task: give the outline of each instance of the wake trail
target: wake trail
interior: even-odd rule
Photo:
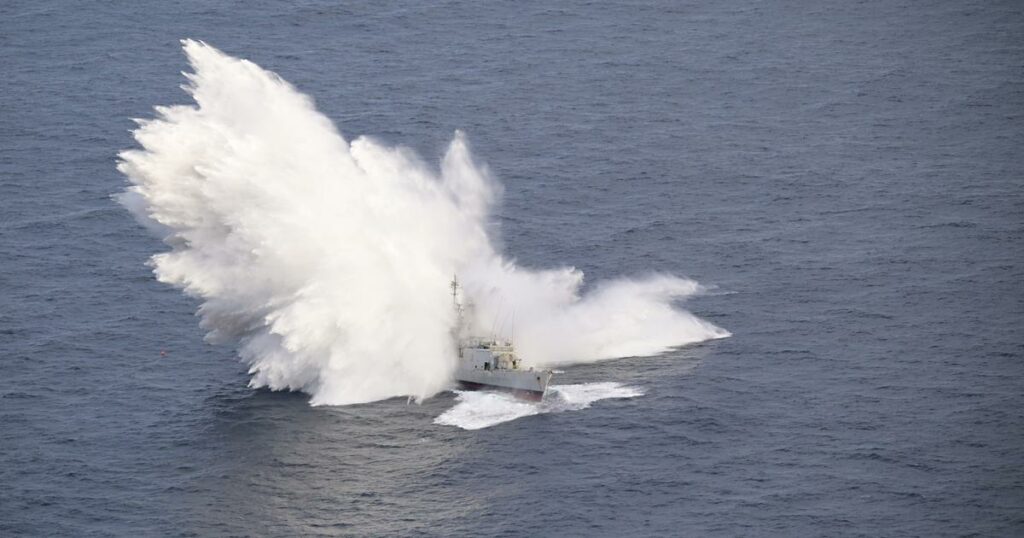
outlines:
[[[644,394],[640,389],[614,382],[593,383],[550,386],[544,400],[540,402],[528,402],[505,393],[457,391],[457,403],[434,420],[434,424],[453,426],[468,430],[482,429],[506,422],[529,416],[586,409],[594,402],[605,399],[618,399],[639,397]]]

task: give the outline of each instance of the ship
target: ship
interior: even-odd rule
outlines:
[[[458,356],[455,374],[455,380],[461,388],[468,390],[494,390],[508,392],[520,398],[535,401],[542,400],[555,371],[524,366],[516,353],[512,342],[494,337],[486,338],[468,335],[468,327],[464,320],[466,309],[472,305],[464,305],[460,299],[460,288],[457,278],[453,278],[451,284],[453,301],[457,315],[457,324],[454,333],[458,348]]]

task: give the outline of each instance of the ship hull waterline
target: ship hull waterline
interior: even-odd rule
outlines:
[[[496,391],[510,394],[518,398],[531,401],[538,402],[542,401],[546,391],[532,390],[480,383],[471,381],[458,380],[457,382],[460,389],[475,391]]]

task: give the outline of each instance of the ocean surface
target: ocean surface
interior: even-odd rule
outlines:
[[[1024,525],[1024,4],[998,1],[784,2],[359,2],[13,2],[0,4],[0,536],[1021,536]],[[363,405],[311,407],[308,394],[252,390],[233,346],[204,344],[193,298],[156,281],[146,261],[166,248],[111,198],[128,184],[115,168],[118,152],[135,147],[132,118],[153,118],[153,105],[185,104],[181,38],[196,38],[275,72],[309,96],[349,139],[360,134],[411,148],[435,165],[457,129],[506,190],[497,212],[503,251],[527,268],[574,265],[591,281],[660,272],[684,275],[712,289],[682,306],[733,335],[647,358],[627,358],[563,368],[553,402],[540,409],[489,394],[442,393],[417,404],[402,397]]]

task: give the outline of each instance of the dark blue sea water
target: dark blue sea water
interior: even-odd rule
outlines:
[[[7,1],[0,5],[0,536],[825,536],[1020,536],[1024,531],[1024,79],[1024,6],[1017,2],[886,2],[409,2],[108,2]],[[117,152],[133,146],[131,117],[152,117],[152,105],[186,103],[180,72],[187,68],[177,40],[196,37],[276,72],[305,92],[349,135],[370,134],[437,159],[455,129],[462,129],[507,190],[499,214],[505,251],[527,266],[577,265],[592,279],[659,271],[686,275],[719,290],[686,306],[734,336],[659,356],[567,368],[566,382],[618,381],[644,390],[642,398],[598,401],[587,410],[531,416],[472,432],[432,423],[455,399],[448,393],[411,406],[403,399],[347,407],[309,407],[307,395],[252,390],[231,346],[204,345],[192,300],[155,280],[144,262],[163,247],[109,197],[127,184],[114,168]]]

